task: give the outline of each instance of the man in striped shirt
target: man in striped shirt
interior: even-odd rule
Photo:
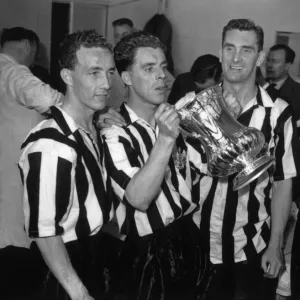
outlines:
[[[102,225],[110,220],[113,215],[112,203],[108,201],[109,183],[104,165],[104,159],[100,136],[96,132],[93,121],[94,112],[105,107],[110,88],[111,78],[115,71],[111,45],[93,30],[76,32],[66,37],[60,46],[60,58],[61,76],[67,87],[67,91],[61,107],[55,106],[51,107],[51,118],[38,124],[30,133],[22,146],[22,151],[19,163],[24,184],[24,207],[26,230],[30,237],[34,239],[50,271],[45,280],[46,285],[42,295],[38,295],[38,299],[83,299],[87,300],[99,298],[101,283],[101,240],[99,235]]]
[[[115,204],[118,223],[121,231],[126,237],[119,264],[118,288],[120,293],[128,299],[195,299],[196,280],[200,278],[200,261],[199,232],[192,220],[193,213],[197,208],[197,204],[193,201],[191,193],[193,182],[198,181],[200,172],[206,172],[202,167],[201,156],[195,149],[188,145],[178,131],[179,119],[174,107],[166,103],[165,73],[167,66],[164,46],[156,37],[141,31],[124,37],[116,46],[114,50],[115,63],[119,73],[129,90],[128,101],[121,106],[121,114],[127,122],[127,126],[106,128],[102,132],[105,142],[104,146],[107,154],[108,172],[111,177],[113,190],[118,198]]]
[[[298,139],[295,124],[292,119],[290,108],[287,103],[278,98],[274,100],[267,94],[265,90],[255,85],[256,67],[261,65],[264,59],[263,44],[263,31],[261,27],[255,25],[251,20],[237,19],[229,22],[223,29],[222,46],[220,53],[224,77],[223,84],[223,89],[232,92],[241,104],[242,110],[237,120],[247,126],[257,128],[263,132],[268,146],[267,153],[275,157],[275,165],[267,170],[255,180],[248,185],[237,191],[233,191],[233,179],[235,175],[224,178],[217,178],[203,177],[200,184],[200,199],[201,215],[200,228],[201,236],[210,252],[212,279],[208,292],[207,299],[211,300],[224,299],[274,299],[277,283],[277,278],[283,263],[282,246],[284,229],[290,211],[292,179],[298,174],[299,152]]]

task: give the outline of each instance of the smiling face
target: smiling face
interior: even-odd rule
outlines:
[[[165,80],[166,76],[165,73],[167,69],[167,64],[166,59],[164,53],[161,48],[142,47],[137,49],[135,55],[133,64],[129,70],[122,73],[122,77],[125,83],[129,86],[130,92],[130,97],[136,99],[145,103],[149,103],[156,106],[166,101],[166,89]]]
[[[250,81],[255,81],[256,69],[257,66],[260,66],[263,61],[264,57],[263,51],[259,52],[258,51],[257,39],[255,31],[241,31],[236,29],[228,30],[224,38],[222,49],[220,51],[220,60],[222,65],[224,80],[230,83],[244,83]]]
[[[112,77],[115,71],[115,68],[112,54],[108,49],[100,48],[89,48],[81,47],[77,52],[77,61],[74,70],[70,71],[71,79],[71,87],[73,94],[77,100],[80,108],[95,111],[103,109],[105,107],[111,85]]]

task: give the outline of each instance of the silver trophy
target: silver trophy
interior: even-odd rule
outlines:
[[[233,189],[237,190],[245,186],[258,177],[273,164],[274,158],[264,154],[265,150],[265,139],[263,133],[254,128],[246,127],[240,123],[232,116],[225,103],[222,94],[222,89],[218,86],[214,86],[203,91],[196,95],[196,97],[187,103],[184,103],[182,107],[176,107],[181,120],[180,128],[183,133],[189,136],[199,139],[205,149],[208,163],[208,171],[210,175],[219,177],[228,176],[237,172],[238,173],[233,182]]]

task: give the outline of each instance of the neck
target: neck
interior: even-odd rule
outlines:
[[[286,76],[280,78],[274,79],[272,79],[268,80],[272,83],[276,83],[281,81],[285,81],[288,77],[288,74],[284,75]]]
[[[257,86],[253,83],[255,82],[239,83],[231,83],[227,81],[224,79],[223,85],[223,89],[232,93],[236,98],[239,102],[243,109],[256,95],[257,93]]]
[[[62,105],[62,109],[64,109],[69,116],[72,117],[77,124],[82,127],[87,131],[93,134],[94,131],[93,120],[94,111],[89,109],[84,108],[80,102],[76,100],[76,99],[71,93],[67,91]]]
[[[144,100],[141,100],[137,95],[133,95],[131,90],[129,90],[129,95],[128,99],[127,104],[137,115],[140,118],[144,120],[149,123],[154,128],[156,124],[154,116],[155,112],[157,108],[157,105],[152,104]]]

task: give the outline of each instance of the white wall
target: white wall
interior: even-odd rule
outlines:
[[[221,34],[223,26],[232,18],[251,18],[263,27],[265,32],[265,43],[266,49],[275,42],[275,31],[281,31],[300,32],[300,0],[168,0],[168,5],[166,14],[173,26],[173,54],[175,66],[177,73],[188,70],[196,58],[200,55],[207,53],[211,53],[217,55],[221,40]],[[0,29],[4,27],[23,26],[31,29],[37,32],[41,40],[49,49],[50,45],[51,4],[52,0],[0,0]],[[127,5],[112,7],[108,16],[108,23],[113,20],[122,16],[132,18],[138,28],[142,28],[148,19],[157,12],[157,6],[158,0],[140,0]],[[108,24],[108,39],[112,40],[112,33],[110,24]]]
[[[300,32],[300,0],[168,0],[168,5],[166,13],[173,26],[173,55],[175,66],[177,73],[189,70],[194,60],[200,55],[208,53],[218,55],[218,50],[221,44],[221,36],[222,30],[229,20],[235,18],[250,18],[263,27],[265,34],[265,49],[269,48],[275,41],[276,31],[283,31]]]
[[[38,35],[42,43],[46,46],[48,57],[49,57],[51,41],[51,8],[52,0],[0,0],[0,29],[21,26],[35,31]],[[142,28],[145,24],[157,11],[158,5],[157,6],[158,0],[141,0],[123,4],[110,7],[107,18],[108,18],[108,39],[112,42],[113,33],[112,33],[111,22],[117,18],[126,17],[131,18],[135,24],[137,28]],[[101,3],[101,0],[66,0],[67,2],[72,1],[95,2]],[[116,3],[123,2],[123,0],[115,0],[110,3]],[[59,22],[59,19],[54,21]]]

